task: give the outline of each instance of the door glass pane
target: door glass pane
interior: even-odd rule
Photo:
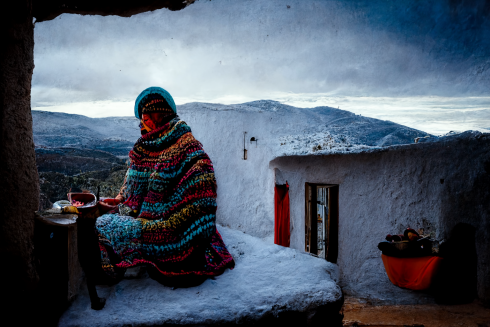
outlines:
[[[317,243],[318,257],[325,258],[326,243],[327,239],[326,229],[328,221],[328,187],[317,186],[317,203],[316,207],[317,215]]]

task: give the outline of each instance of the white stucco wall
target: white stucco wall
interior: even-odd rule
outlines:
[[[237,229],[258,237],[267,238],[272,242],[274,227],[274,173],[269,167],[270,160],[281,155],[340,152],[347,153],[393,144],[412,142],[414,137],[427,134],[391,122],[362,117],[346,111],[325,107],[307,109],[288,106],[274,101],[257,101],[252,103],[233,105],[194,103],[178,106],[178,114],[191,128],[194,135],[203,145],[214,165],[218,187],[218,204],[217,221],[222,225]],[[243,134],[246,130],[247,160],[243,160]],[[258,139],[257,143],[250,144],[250,137]]]
[[[441,142],[400,146],[370,153],[342,155],[283,157],[272,160],[270,167],[276,171],[276,180],[281,183],[287,180],[290,186],[291,224],[291,247],[304,251],[305,183],[339,184],[339,251],[338,264],[340,268],[342,285],[344,290],[379,299],[390,297],[411,303],[423,301],[418,293],[393,287],[387,278],[377,245],[388,234],[401,234],[406,227],[425,229],[424,233],[433,232],[433,237],[441,241],[448,238],[450,232],[457,223],[466,223],[476,228],[476,246],[478,261],[478,294],[481,299],[490,299],[490,255],[487,251],[490,247],[489,233],[490,229],[490,192],[487,184],[490,180],[490,135],[482,136],[476,133],[476,137],[453,137]]]

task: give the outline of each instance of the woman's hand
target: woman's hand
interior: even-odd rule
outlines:
[[[107,205],[112,206],[116,206],[123,201],[119,200],[121,199],[115,198],[107,198],[100,201]]]
[[[124,199],[122,195],[120,194],[118,194],[114,200],[116,201],[116,205],[124,201]]]

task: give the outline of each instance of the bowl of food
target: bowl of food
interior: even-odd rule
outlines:
[[[77,208],[79,212],[83,214],[84,213],[92,212],[93,210],[97,209],[97,202],[96,197],[93,193],[85,192],[78,193],[72,192],[71,192],[67,194],[68,200],[71,204],[73,206]]]

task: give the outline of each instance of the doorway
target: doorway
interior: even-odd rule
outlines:
[[[338,205],[339,185],[327,184],[305,183],[305,251],[314,255],[325,259],[330,262],[336,263],[338,255]]]

